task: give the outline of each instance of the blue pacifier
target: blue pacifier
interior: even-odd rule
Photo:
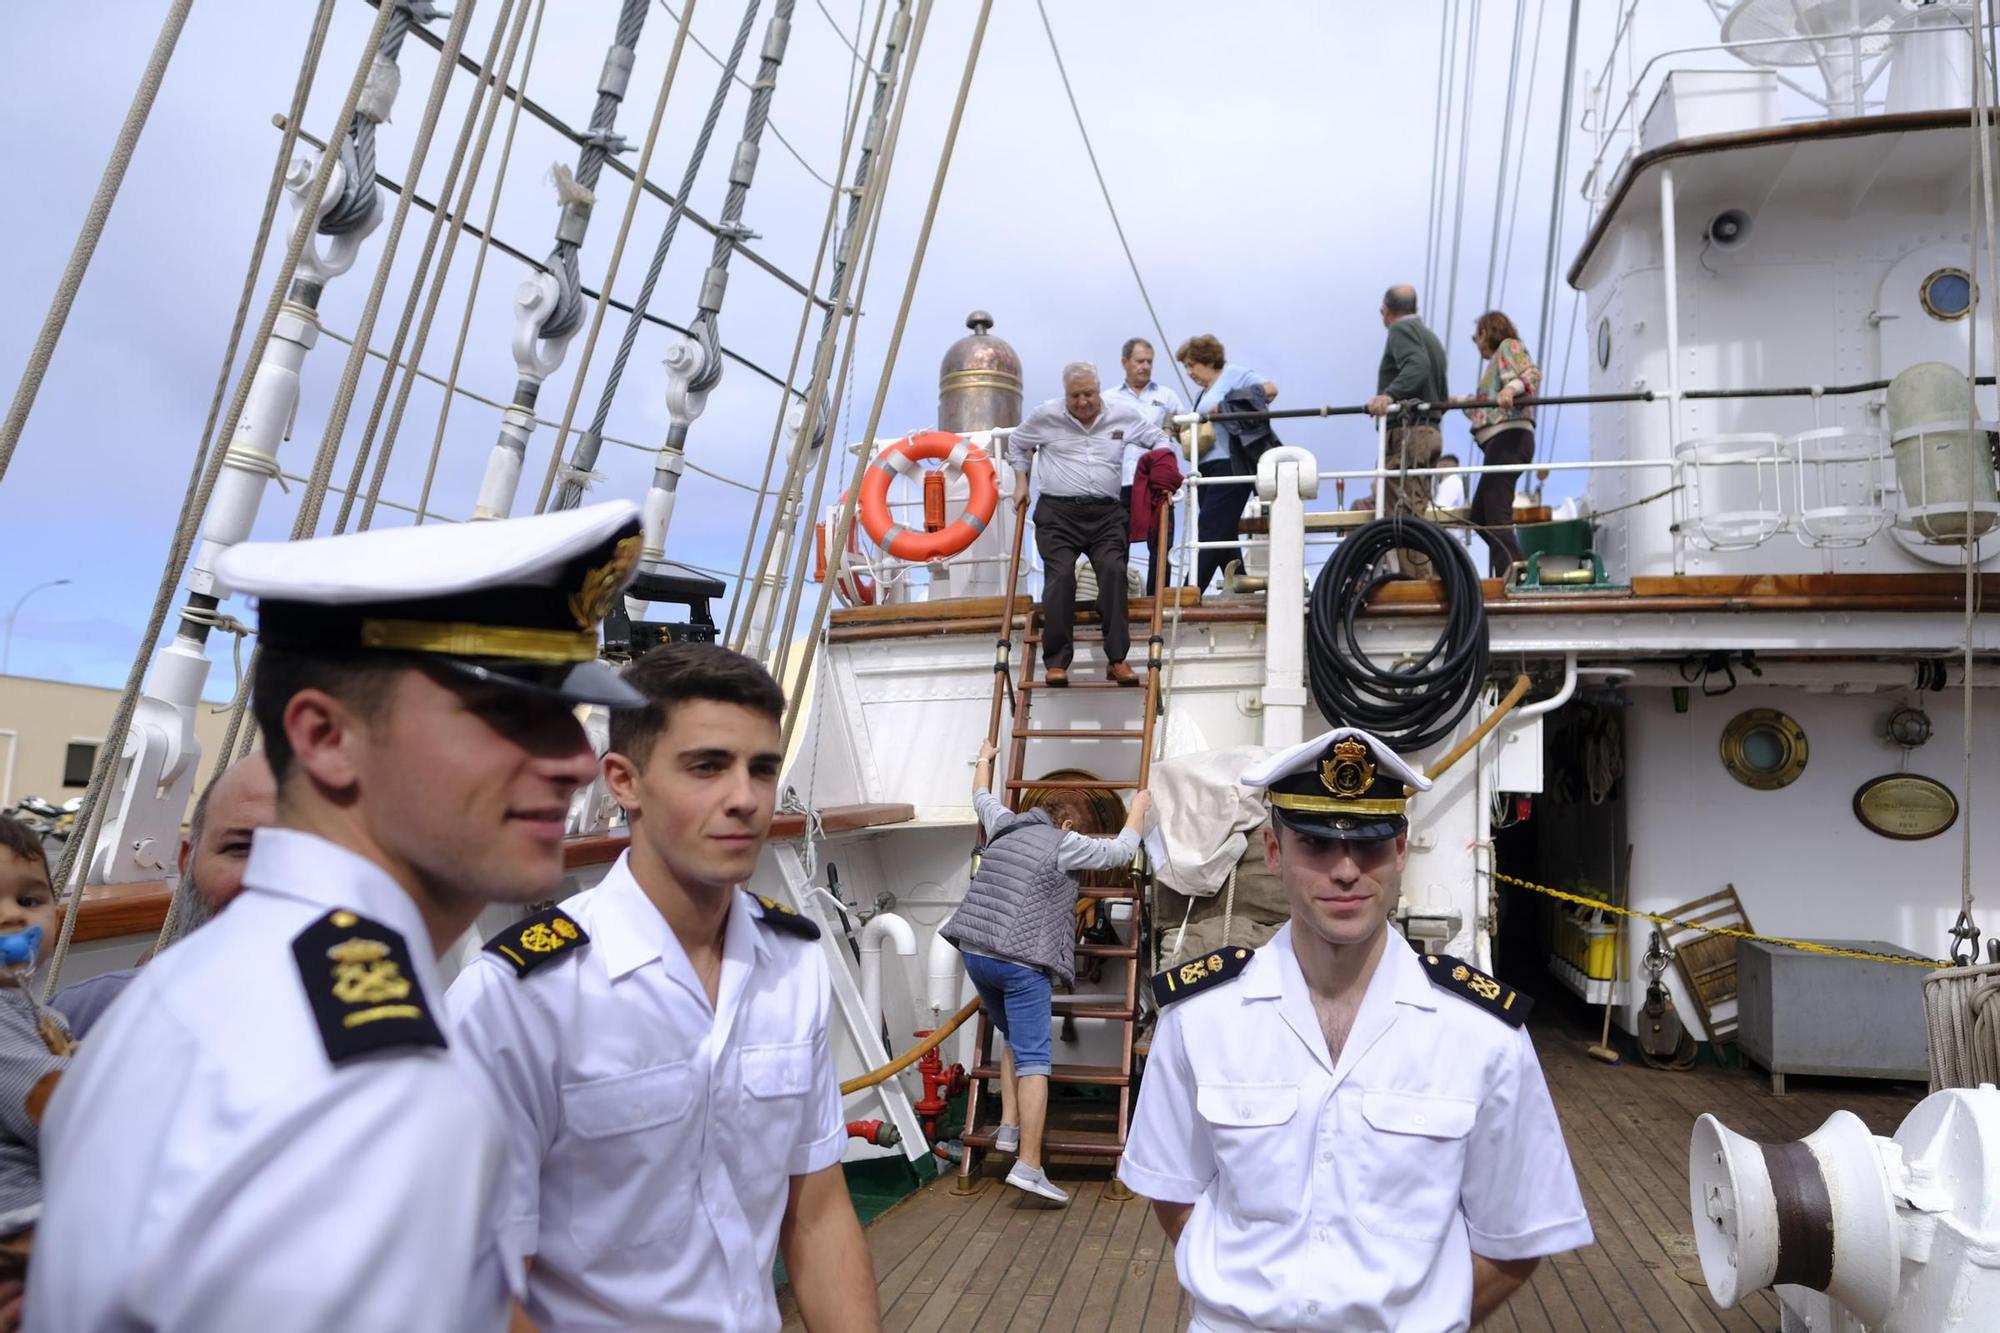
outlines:
[[[36,925],[15,933],[0,935],[0,968],[33,967],[39,960],[43,927]]]

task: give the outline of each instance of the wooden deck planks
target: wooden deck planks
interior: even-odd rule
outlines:
[[[1772,1097],[1762,1076],[1749,1070],[1659,1071],[1631,1061],[1607,1067],[1584,1056],[1592,1036],[1559,1012],[1537,1015],[1535,1038],[1597,1236],[1591,1248],[1543,1262],[1528,1286],[1482,1328],[1499,1333],[1572,1333],[1610,1329],[1640,1333],[1739,1333],[1776,1328],[1779,1308],[1769,1293],[1758,1293],[1737,1310],[1718,1310],[1701,1284],[1683,1277],[1694,1265],[1685,1145],[1697,1115],[1711,1111],[1732,1129],[1769,1142],[1799,1138],[1817,1128],[1835,1108],[1853,1109],[1877,1133],[1889,1133],[1922,1095],[1920,1086],[1797,1078],[1788,1097]],[[933,1182],[878,1220],[868,1233],[888,1329],[1062,1330],[1077,1333],[1148,1333],[1185,1328],[1188,1311],[1174,1272],[1173,1254],[1144,1200],[1112,1201],[1104,1166],[1056,1164],[1054,1174],[1075,1196],[1068,1209],[1045,1209],[999,1183],[1001,1162],[989,1164],[979,1196],[955,1198],[948,1178]],[[787,1299],[787,1328],[801,1327]]]

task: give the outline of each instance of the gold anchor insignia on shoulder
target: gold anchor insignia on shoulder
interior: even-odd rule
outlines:
[[[569,607],[581,631],[594,630],[614,606],[617,595],[639,561],[643,545],[643,534],[634,534],[618,541],[609,562],[589,571],[584,577],[581,588],[569,596]]]
[[[1532,999],[1458,959],[1443,955],[1425,955],[1423,961],[1435,985],[1474,1004],[1499,1018],[1510,1026],[1519,1027],[1524,1023],[1534,1003]]]
[[[403,937],[393,929],[341,908],[328,913],[292,941],[293,952],[330,1061],[335,1063],[385,1048],[404,1046],[445,1046],[445,1040],[428,1007]]]
[[[1218,951],[1157,973],[1150,980],[1156,1003],[1161,1006],[1186,997],[1200,990],[1232,979],[1243,971],[1254,951],[1248,948],[1234,947]]]
[[[483,946],[484,951],[508,962],[520,977],[588,943],[589,938],[577,923],[558,908],[549,907],[498,933]]]
[[[1364,742],[1349,737],[1334,744],[1332,757],[1321,762],[1320,777],[1323,787],[1337,797],[1358,797],[1370,790],[1375,783],[1376,767]]]
[[[790,907],[764,895],[754,895],[756,901],[763,910],[761,920],[765,926],[806,939],[815,940],[820,938],[821,932],[817,923]]]

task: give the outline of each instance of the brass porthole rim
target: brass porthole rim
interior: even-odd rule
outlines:
[[[1723,730],[1719,744],[1721,760],[1731,776],[1744,785],[1756,790],[1775,790],[1790,785],[1803,772],[1809,757],[1809,745],[1803,729],[1793,718],[1777,709],[1761,708],[1748,710],[1735,716]],[[1745,745],[1750,736],[1763,731],[1775,733],[1781,746],[1780,761],[1770,769],[1753,765],[1746,754]]]
[[[1919,288],[1920,303],[1929,316],[1942,322],[1956,322],[1969,317],[1978,300],[1978,290],[1973,275],[1964,269],[1953,266],[1944,266],[1930,272],[1922,281]],[[1956,277],[1966,281],[1968,288],[1968,302],[1964,308],[1955,312],[1942,311],[1932,300],[1931,291],[1934,283],[1944,277]]]

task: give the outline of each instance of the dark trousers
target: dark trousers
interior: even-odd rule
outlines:
[[[1197,490],[1197,535],[1200,542],[1235,542],[1238,536],[1239,521],[1255,484],[1247,479],[1239,483],[1201,486]],[[1203,549],[1198,552],[1197,572],[1192,586],[1205,591],[1214,575],[1231,561],[1241,562],[1244,556],[1239,545],[1225,548]],[[1239,477],[1243,475],[1232,455],[1225,455],[1199,463],[1198,472],[1203,479]]]
[[[1470,504],[1470,519],[1488,546],[1490,574],[1503,577],[1511,563],[1522,560],[1524,556],[1512,529],[1512,501],[1521,473],[1489,473],[1481,475]],[[1533,431],[1525,427],[1515,427],[1497,432],[1481,445],[1484,463],[1491,465],[1527,464],[1533,458]]]
[[[1156,585],[1156,571],[1170,569],[1168,554],[1172,549],[1174,526],[1173,509],[1169,502],[1164,524],[1160,523],[1156,514],[1152,535],[1144,541],[1136,543],[1146,548],[1148,558],[1143,565],[1143,594],[1152,596]],[[1121,506],[1128,524],[1128,546],[1134,544],[1129,534],[1132,486],[1124,486],[1121,491]]]
[[[1043,495],[1035,505],[1036,542],[1044,567],[1043,661],[1047,667],[1068,669],[1073,656],[1073,628],[1076,585],[1075,566],[1079,555],[1089,556],[1098,584],[1097,608],[1103,631],[1106,663],[1124,662],[1129,650],[1126,572],[1129,520],[1116,499]]]

